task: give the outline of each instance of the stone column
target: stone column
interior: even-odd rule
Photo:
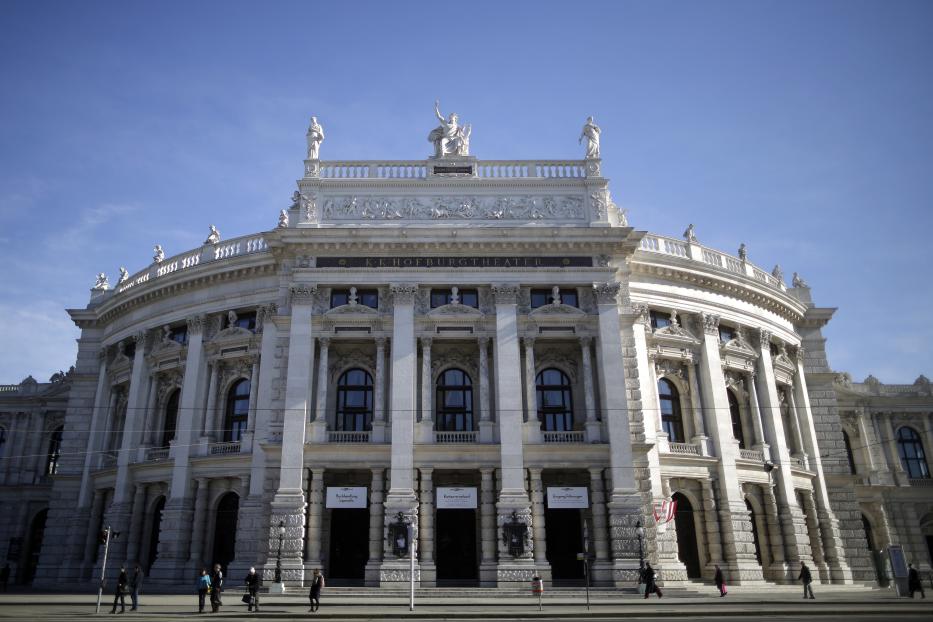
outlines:
[[[831,577],[829,567],[824,558],[822,546],[823,539],[820,531],[820,527],[817,515],[817,511],[811,491],[801,491],[800,495],[804,511],[805,520],[807,527],[811,547],[811,551],[815,567],[818,572],[821,582],[829,583]]]
[[[773,486],[769,484],[762,487],[767,535],[771,561],[769,571],[770,579],[782,583],[793,583],[797,575],[790,576],[793,569],[788,570],[784,555],[784,543],[776,497]]]
[[[323,478],[325,470],[321,468],[314,468],[309,470],[311,472],[308,503],[308,519],[305,558],[305,567],[313,572],[314,568],[320,568],[322,564],[322,543],[323,539],[322,526],[322,515],[325,510],[324,485]],[[274,575],[274,565],[272,569]]]
[[[88,434],[78,497],[78,509],[87,508],[91,501],[92,495],[96,495],[93,489],[93,481],[90,475],[92,461],[96,461],[101,438],[100,425],[105,419],[103,411],[104,405],[107,401],[108,385],[107,361],[106,350],[100,350],[99,357],[98,380],[94,396],[93,411],[90,417],[90,427]],[[12,442],[12,438],[8,438],[8,442]],[[7,466],[11,466],[11,461]]]
[[[195,413],[202,410],[197,406],[202,403],[207,376],[203,345],[203,330],[207,320],[203,314],[188,319],[188,338],[187,355],[179,404],[177,430],[174,446],[174,458],[171,483],[164,510],[158,557],[150,573],[153,579],[166,582],[185,581],[190,578],[189,558],[193,505],[190,472],[190,454],[200,428],[195,423]]]
[[[777,489],[775,495],[779,524],[781,528],[785,551],[783,569],[773,568],[774,574],[782,573],[783,581],[790,582],[796,579],[801,561],[812,562],[807,531],[802,513],[796,502],[791,465],[791,458],[784,431],[770,351],[771,332],[760,328],[757,332],[758,342],[758,354],[757,393],[760,398],[766,434],[771,440],[772,459],[776,461],[775,468],[771,473],[775,480]]]
[[[481,552],[480,579],[482,587],[495,587],[496,575],[496,518],[494,502],[495,498],[495,488],[493,480],[494,468],[480,468],[481,476],[480,509],[481,535]]]
[[[305,524],[305,500],[302,482],[304,467],[304,447],[311,400],[312,371],[314,367],[314,337],[312,333],[312,304],[316,286],[309,284],[298,284],[290,286],[291,318],[283,418],[281,456],[278,488],[272,501],[268,527],[268,558],[277,558],[279,544],[278,525],[284,521],[285,534],[282,544],[281,566],[283,583],[302,583],[304,579],[302,548]],[[272,569],[264,568],[264,579],[270,582],[273,578]]]
[[[860,454],[864,456],[865,462],[869,477],[873,474],[876,469],[874,454],[870,445],[871,441],[865,421],[866,414],[862,408],[858,408],[856,419],[860,436],[862,440],[862,450]]]
[[[196,479],[196,492],[193,521],[191,525],[191,539],[190,556],[188,560],[188,565],[190,573],[197,573],[205,563],[205,545],[207,517],[207,504],[209,480],[202,477]]]
[[[641,519],[641,498],[634,476],[630,426],[630,415],[626,392],[626,377],[624,372],[618,299],[619,282],[594,283],[594,292],[598,306],[599,320],[599,354],[598,361],[604,381],[604,418],[608,434],[610,457],[609,473],[611,482],[610,499],[608,506],[611,535],[611,548],[614,560],[613,579],[617,585],[631,585],[637,578],[639,570],[638,541],[634,527]]]
[[[814,518],[818,519],[819,532],[826,565],[829,569],[829,576],[834,583],[850,583],[852,579],[852,572],[846,560],[843,540],[838,520],[830,504],[816,433],[804,369],[804,352],[802,346],[796,351],[797,368],[792,405],[800,418],[800,429],[804,449],[809,453],[809,467],[817,476],[812,480],[813,490],[812,500],[815,507]]]
[[[146,446],[154,446],[159,439],[158,436],[160,431],[159,420],[156,412],[158,392],[158,381],[156,376],[150,375],[149,379],[147,397],[144,428],[143,431]]]
[[[316,398],[315,414],[311,423],[308,442],[315,443],[324,443],[327,439],[327,412],[329,377],[329,350],[330,338],[323,337],[318,340],[320,346],[319,353],[318,372],[316,386],[317,393]]]
[[[104,509],[104,505],[106,494],[104,490],[98,489],[93,490],[93,499],[91,507],[90,518],[85,535],[85,543],[80,574],[82,578],[87,577],[89,572],[92,567],[94,562],[93,557],[98,544],[98,526],[100,525]]]
[[[788,387],[786,393],[789,411],[788,416],[796,449],[794,456],[801,459],[805,468],[809,469],[808,457],[801,432],[796,402],[794,398],[794,391],[793,387]]]
[[[751,412],[755,438],[753,446],[755,450],[761,451],[764,461],[770,461],[770,447],[767,442],[764,434],[761,414],[756,386],[756,374],[752,372],[745,375],[745,381],[748,388],[749,402]]]
[[[699,515],[704,522],[709,558],[709,562],[706,567],[707,572],[715,572],[712,566],[724,564],[722,552],[722,541],[719,526],[718,511],[715,493],[713,489],[713,481],[709,479],[700,479],[702,511]]]
[[[701,455],[708,457],[709,453],[708,438],[704,418],[701,393],[696,371],[696,364],[689,360],[685,365],[687,371],[688,379],[691,395],[691,416],[694,433],[691,442],[699,447]]]
[[[260,365],[258,360],[254,360],[251,367],[248,419],[248,430],[252,435],[256,428],[256,413],[259,389],[258,384]]]
[[[540,431],[540,423],[537,416],[536,369],[534,354],[535,337],[525,337],[523,340],[525,364],[524,372],[525,388],[525,399],[526,409],[524,419],[530,430]]]
[[[384,519],[383,514],[384,486],[385,468],[372,468],[372,480],[370,490],[370,504],[369,508],[370,514],[369,537],[369,558],[365,569],[366,585],[371,586],[377,586],[379,579],[379,570],[382,560]]]
[[[423,337],[420,339],[422,356],[421,379],[421,420],[419,426],[419,434],[418,441],[422,443],[434,443],[433,404],[433,393],[434,389],[432,377],[432,337]]]
[[[581,337],[579,341],[580,342],[582,358],[582,369],[584,384],[584,395],[586,418],[585,426],[587,443],[597,443],[601,441],[600,424],[596,417],[595,396],[593,381],[593,374],[591,354],[592,342],[592,337]]]
[[[602,474],[602,468],[590,468],[590,498],[595,560],[593,564],[593,578],[596,583],[610,585],[612,580],[612,567],[609,549],[609,535],[605,497],[605,489]]]
[[[491,287],[495,298],[496,326],[495,354],[497,419],[499,423],[500,455],[502,478],[497,507],[497,538],[500,542],[497,575],[498,585],[503,586],[516,583],[527,583],[533,574],[533,530],[530,501],[524,484],[523,440],[520,360],[517,308],[518,286],[513,284],[496,284]],[[503,543],[504,525],[512,520],[513,512],[518,521],[527,525],[528,537],[524,553],[518,557],[512,557]]]
[[[755,555],[751,521],[739,480],[735,461],[739,453],[738,443],[733,436],[727,392],[720,354],[719,316],[703,313],[702,322],[704,333],[701,347],[700,380],[705,409],[715,414],[709,428],[719,459],[717,467],[720,490],[720,505],[719,509],[723,560],[733,583],[761,582],[763,576]]]
[[[202,417],[203,424],[202,431],[202,437],[209,440],[207,442],[220,440],[222,436],[221,428],[222,422],[218,425],[218,416],[216,410],[216,401],[218,377],[219,373],[220,362],[208,362],[209,371],[209,382],[207,392],[207,402]]]
[[[372,442],[377,443],[381,443],[385,442],[385,413],[384,409],[385,403],[385,356],[386,338],[382,337],[375,338],[376,350],[376,374],[374,390],[374,417],[372,425]]]
[[[142,524],[145,513],[145,505],[147,488],[146,484],[137,483],[135,486],[135,492],[133,497],[126,561],[128,571],[131,571],[133,565],[140,562],[140,557],[139,553],[141,544],[142,530]]]
[[[885,433],[890,457],[889,462],[889,467],[894,476],[894,480],[896,484],[901,485],[909,483],[908,475],[904,470],[899,454],[895,432],[892,423],[892,413],[883,413],[879,416],[883,424]]]
[[[494,427],[490,417],[489,369],[488,364],[488,354],[489,338],[485,337],[479,337],[478,343],[479,389],[479,410],[480,414],[479,429],[479,435],[480,443],[492,443],[494,440]]]
[[[278,328],[274,318],[277,313],[277,305],[267,304],[259,307],[257,314],[257,328],[262,334],[260,344],[259,375],[257,386],[254,438],[262,442],[254,442],[251,460],[250,497],[260,498],[264,492],[267,463],[267,455],[263,441],[267,441],[272,417],[272,402],[273,382],[278,374],[276,353],[278,337]],[[254,520],[257,528],[256,537],[259,538],[260,525],[264,524],[265,514],[257,508]],[[257,542],[257,556],[264,547]]]
[[[543,580],[550,581],[551,571],[546,552],[547,552],[545,518],[544,493],[541,476],[542,468],[529,468],[529,488],[531,495],[531,502],[534,548],[534,558],[535,566]]]
[[[433,468],[419,468],[421,479],[420,483],[419,532],[419,554],[418,559],[420,563],[422,586],[436,582],[436,570],[434,562],[434,540],[435,536],[434,521],[435,506],[434,501]],[[468,533],[463,535],[468,538]]]
[[[388,525],[394,522],[399,512],[412,524],[413,542],[418,542],[418,503],[414,488],[413,444],[414,438],[417,378],[416,374],[417,352],[414,330],[414,299],[419,288],[414,284],[396,284],[390,286],[393,303],[393,317],[391,391],[391,429],[392,439],[389,484],[389,488],[384,504],[383,542],[388,545]],[[397,582],[407,583],[409,579],[409,565],[407,560],[397,560],[388,548],[380,569],[380,585],[387,585]]]

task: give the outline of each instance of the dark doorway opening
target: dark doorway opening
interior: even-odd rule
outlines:
[[[151,530],[149,535],[148,550],[148,556],[146,562],[146,573],[148,574],[152,567],[158,556],[158,549],[163,511],[165,506],[165,497],[160,497],[153,510],[153,514]]]
[[[236,493],[227,493],[220,501],[217,508],[215,526],[212,564],[220,564],[223,572],[227,575],[227,566],[235,557],[235,545],[238,514],[239,498]]]
[[[762,565],[762,554],[757,523],[757,517],[751,505],[747,499],[745,502],[749,514],[752,532],[756,558],[759,565]]]
[[[21,582],[24,584],[31,584],[34,578],[44,537],[44,532],[47,520],[48,510],[45,509],[36,514],[31,523],[21,576]]]
[[[553,585],[574,586],[583,585],[584,579],[584,573],[583,562],[577,559],[577,554],[583,552],[582,533],[582,521],[580,509],[546,509],[545,514],[546,548],[546,556],[551,568]]]
[[[478,572],[476,538],[476,511],[472,509],[438,509],[436,515],[436,541],[435,558],[438,586],[474,586],[478,584]]]
[[[328,584],[338,586],[362,585],[365,577],[365,568],[369,555],[369,524],[370,516],[368,508],[339,508],[331,510],[330,525],[329,567],[327,580]]]
[[[688,578],[700,578],[701,575],[694,517],[694,511],[688,499],[680,493],[675,493],[671,499],[677,502],[677,507],[674,520],[675,524],[680,561],[685,565]]]

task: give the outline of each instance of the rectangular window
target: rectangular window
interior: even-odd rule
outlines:
[[[727,343],[735,338],[735,330],[731,327],[720,324],[719,329],[719,334],[721,342]]]
[[[378,291],[374,289],[356,290],[356,300],[357,304],[369,307],[374,309],[378,309]],[[345,305],[350,304],[351,295],[349,289],[336,289],[331,291],[331,301],[330,308],[334,308]]]
[[[431,289],[431,308],[437,308],[451,303],[453,298],[452,289]],[[459,299],[459,303],[469,307],[478,308],[478,292],[474,289],[459,289],[457,294]]]
[[[531,308],[534,309],[553,303],[553,291],[550,289],[532,289],[530,293]],[[559,290],[560,303],[569,306],[578,307],[578,297],[576,289],[567,289],[565,290]]]
[[[651,310],[649,313],[650,321],[652,329],[656,330],[662,328],[667,327],[671,325],[670,314],[661,311]]]
[[[169,334],[169,338],[177,343],[183,345],[187,343],[187,325],[180,325],[182,326],[173,327]]]
[[[256,327],[256,312],[249,312],[247,313],[242,313],[237,315],[237,318],[233,325],[237,327],[252,331],[255,331]]]

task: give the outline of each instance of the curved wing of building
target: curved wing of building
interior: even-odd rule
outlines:
[[[842,442],[836,394],[820,331],[833,312],[815,307],[802,280],[789,289],[781,278],[747,261],[700,244],[692,224],[682,240],[635,230],[613,202],[597,156],[578,161],[488,161],[457,154],[414,161],[307,161],[291,206],[269,231],[227,240],[213,225],[204,246],[168,256],[159,245],[152,264],[122,277],[113,290],[100,278],[87,307],[68,311],[82,332],[75,369],[62,380],[68,387],[59,444],[41,548],[29,553],[37,585],[88,583],[100,568],[99,531],[108,526],[122,535],[110,542],[109,559],[143,566],[154,582],[186,585],[199,569],[219,562],[234,578],[256,565],[269,581],[308,582],[313,569],[322,568],[329,584],[386,585],[408,580],[408,557],[415,548],[420,585],[514,586],[537,574],[558,586],[582,580],[582,552],[598,585],[632,586],[647,558],[665,582],[712,577],[718,564],[732,583],[794,582],[803,561],[826,583],[874,578],[855,486],[834,451]],[[919,442],[930,442],[929,417]],[[864,459],[882,461],[874,449]]]

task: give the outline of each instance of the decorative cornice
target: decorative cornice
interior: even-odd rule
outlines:
[[[606,282],[602,283],[593,283],[593,290],[598,304],[618,304],[618,300],[617,300],[620,289],[620,284],[617,282]]]
[[[495,300],[495,304],[517,304],[517,301],[520,289],[518,285],[512,284],[495,284],[490,288]]]

